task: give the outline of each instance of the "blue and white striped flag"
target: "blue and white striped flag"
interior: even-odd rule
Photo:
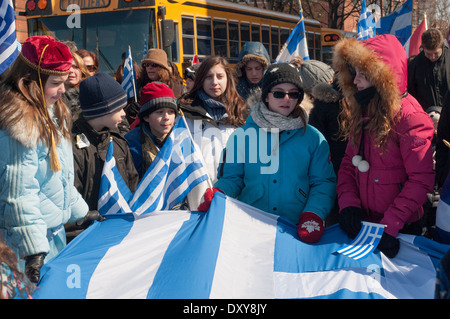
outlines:
[[[16,29],[14,12],[14,8],[11,0],[2,0],[0,6],[0,75],[14,62],[17,57],[19,53],[19,44],[16,37]]]
[[[367,222],[363,221],[361,230],[357,237],[349,244],[336,251],[339,253],[345,255],[356,260],[360,260],[365,258],[371,254],[377,246],[379,242],[384,231],[385,225]]]
[[[300,20],[294,28],[283,46],[274,62],[275,63],[286,62],[290,62],[294,57],[299,56],[303,58],[303,60],[310,60],[308,51],[307,40],[306,32],[304,23],[303,10],[301,5],[301,1],[299,1],[299,6]]]
[[[375,22],[373,16],[367,9],[365,0],[362,0],[361,9],[360,15],[358,23],[358,27],[357,40],[363,40],[371,38],[375,36],[376,35],[376,31]]]
[[[128,204],[133,195],[126,184],[116,166],[116,162],[113,153],[113,142],[111,138],[108,148],[102,173],[100,185],[98,205],[98,210],[101,215],[107,215],[121,213],[131,213],[131,210]]]
[[[401,44],[404,46],[411,35],[412,30],[411,26],[412,20],[412,12],[413,0],[406,0],[402,6],[393,12],[386,16],[381,18],[377,21],[376,28],[376,32],[381,35],[382,34],[390,34],[395,35]]]
[[[127,93],[127,98],[131,98],[136,96],[135,90],[136,86],[136,77],[133,65],[133,63],[130,46],[129,47],[125,61],[123,71],[123,76],[121,85]]]
[[[60,253],[41,268],[41,276],[34,298],[52,299],[57,298],[74,299],[78,298],[117,299],[121,298],[182,299],[203,299],[207,298],[224,299],[332,298],[360,299],[377,298],[412,298],[417,299],[434,298],[437,264],[450,247],[423,237],[399,234],[400,250],[396,257],[389,259],[378,251],[359,261],[334,252],[349,239],[337,224],[326,228],[321,240],[313,245],[302,242],[298,239],[297,226],[281,217],[261,211],[218,192],[214,197],[209,211],[205,213],[179,210],[171,211],[160,211],[139,216],[132,214],[112,215],[102,222],[96,222],[73,240]],[[180,316],[181,307],[172,307],[164,311],[177,312]],[[229,301],[225,300],[222,308],[226,308]]]
[[[209,178],[205,167],[192,139],[183,116],[181,116],[176,123],[172,131],[139,184],[134,194],[130,192],[115,166],[115,161],[112,155],[112,141],[109,147],[103,171],[99,195],[98,210],[102,215],[120,213],[127,213],[132,212],[139,215],[160,210],[169,210],[183,202],[189,192],[196,186]]]
[[[140,183],[130,203],[131,208],[137,215],[159,210],[170,210],[175,206],[181,204],[189,192],[196,186],[209,178],[205,166],[202,161],[201,154],[196,148],[189,130],[188,131],[184,116],[180,116],[170,135],[166,140],[164,145],[155,158]]]

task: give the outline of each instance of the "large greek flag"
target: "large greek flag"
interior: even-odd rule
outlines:
[[[303,58],[303,60],[310,60],[309,56],[307,44],[307,40],[305,27],[304,23],[303,10],[301,5],[301,1],[299,1],[299,6],[300,20],[294,28],[279,53],[274,63],[285,62],[290,62],[294,57],[299,56]]]
[[[413,0],[408,0],[404,2],[402,6],[393,12],[386,16],[380,18],[377,22],[376,32],[379,34],[390,34],[395,35],[401,44],[404,45],[410,37],[411,35],[412,12]]]
[[[199,184],[208,179],[207,171],[202,162],[200,152],[195,150],[195,146],[183,116],[180,116],[177,121],[172,131],[139,184],[134,194],[131,194],[115,166],[111,141],[107,154],[103,171],[99,195],[98,210],[103,215],[132,212],[138,215],[159,210],[169,210],[182,203],[190,191]]]
[[[357,40],[363,40],[371,38],[375,36],[376,34],[376,30],[375,23],[374,19],[372,15],[367,9],[365,0],[363,0],[361,6],[361,10],[359,19],[358,23],[358,27]]]
[[[126,58],[124,64],[123,72],[123,76],[121,85],[126,92],[128,98],[135,97],[136,93],[135,91],[136,89],[136,77],[133,65],[133,62],[131,53],[131,49],[129,46]]]
[[[0,3],[0,75],[14,62],[18,55],[19,51],[19,46],[20,44],[17,40],[16,35],[16,31],[14,11],[12,0],[2,0]]]
[[[264,212],[217,192],[207,213],[192,211],[159,211],[139,216],[135,214],[113,214],[103,222],[96,222],[77,237],[54,258],[43,266],[35,298],[160,298],[180,299],[215,298],[221,299],[243,298],[434,298],[436,274],[435,266],[450,246],[437,243],[423,237],[399,235],[401,245],[398,255],[391,260],[377,250],[362,260],[355,260],[334,251],[351,241],[337,225],[327,228],[319,242],[313,245],[304,243],[299,240],[296,226],[281,217]]]

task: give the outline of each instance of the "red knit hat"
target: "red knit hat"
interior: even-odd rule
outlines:
[[[142,118],[147,115],[161,108],[171,108],[178,112],[177,102],[173,92],[171,88],[165,84],[160,82],[152,82],[145,85],[142,90],[140,100],[141,107],[139,113],[139,117]]]
[[[64,75],[68,73],[72,65],[72,55],[69,48],[64,44],[48,36],[33,36],[26,39],[22,46],[22,50],[20,56],[25,63],[36,71],[40,68],[41,73],[49,75]]]

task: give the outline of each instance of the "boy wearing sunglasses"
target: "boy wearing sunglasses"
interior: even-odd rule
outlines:
[[[307,124],[308,116],[305,109],[310,102],[303,99],[304,93],[299,71],[293,64],[279,63],[269,66],[262,80],[261,92],[257,93],[248,100],[251,112],[244,126],[233,133],[229,138],[225,152],[225,160],[219,167],[218,179],[212,190],[208,190],[203,197],[204,201],[198,211],[207,210],[214,193],[219,191],[264,211],[281,216],[297,225],[300,240],[311,244],[319,241],[324,230],[324,221],[334,203],[336,182],[335,174],[331,163],[328,143],[318,130]]]

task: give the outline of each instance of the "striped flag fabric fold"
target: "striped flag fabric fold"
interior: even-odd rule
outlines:
[[[135,97],[135,93],[136,77],[133,65],[133,62],[131,53],[131,49],[129,46],[128,50],[124,65],[123,72],[123,76],[121,85],[126,92],[127,93],[127,97],[130,98]]]
[[[113,142],[111,138],[108,148],[102,173],[99,192],[98,210],[101,215],[107,215],[121,213],[132,213],[128,203],[132,196],[132,194],[119,172],[116,166],[116,162],[113,153]]]
[[[19,53],[19,44],[16,37],[16,29],[14,11],[12,0],[2,0],[0,6],[0,74],[1,74],[10,67],[17,57]]]
[[[274,63],[286,62],[290,62],[294,57],[299,56],[303,58],[303,60],[308,60],[310,59],[308,51],[306,32],[304,22],[303,10],[302,8],[301,1],[299,1],[299,12],[300,16],[299,21],[290,34],[275,60]]]
[[[371,38],[375,36],[376,35],[376,31],[375,22],[372,15],[367,9],[365,0],[363,0],[361,6],[361,10],[359,19],[358,24],[357,40],[363,40]]]
[[[385,225],[373,223],[362,221],[362,227],[360,232],[356,238],[349,244],[336,251],[339,253],[345,255],[356,260],[360,260],[365,258],[374,251],[378,244],[384,231]]]
[[[436,227],[434,235],[434,239],[439,242],[447,244],[450,244],[450,173],[446,179],[440,191],[440,196],[436,211]]]

